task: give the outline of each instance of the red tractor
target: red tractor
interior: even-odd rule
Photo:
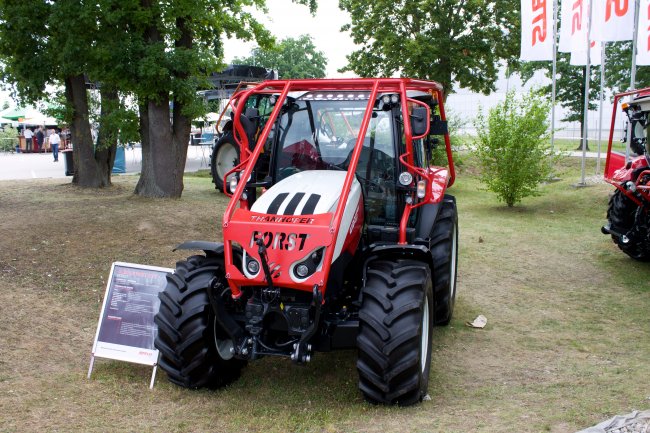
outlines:
[[[175,272],[169,275],[156,319],[158,334],[155,344],[161,353],[160,365],[173,383],[190,388],[224,386],[236,379],[247,362],[267,356],[285,357],[298,364],[308,364],[315,352],[357,348],[359,387],[365,399],[373,403],[409,405],[419,402],[426,395],[431,361],[432,327],[451,322],[456,292],[458,225],[455,198],[445,193],[455,176],[443,102],[442,86],[435,82],[407,79],[325,79],[315,80],[268,81],[237,93],[230,102],[233,114],[230,129],[242,161],[222,176],[224,187],[231,198],[222,220],[223,242],[190,241],[176,248],[204,252],[177,263]],[[440,140],[436,136],[444,137],[448,167],[430,167],[431,153]]]
[[[650,216],[647,211],[650,207],[650,156],[647,145],[648,128],[650,127],[650,88],[645,88],[615,95],[605,171],[605,180],[616,187],[614,194],[610,198],[606,225],[602,227],[602,233],[611,235],[614,242],[624,252],[634,259],[642,261],[650,261]],[[634,95],[631,102],[621,104],[630,125],[631,135],[630,145],[631,157],[626,161],[626,155],[612,151],[612,143],[615,119],[619,98]]]

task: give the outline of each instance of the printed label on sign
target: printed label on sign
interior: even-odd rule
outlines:
[[[532,5],[534,16],[533,20],[532,43],[533,47],[537,42],[544,42],[546,38],[547,32],[546,10],[547,4],[546,0],[532,0]]]
[[[158,311],[160,303],[158,295],[166,286],[166,276],[172,269],[124,263],[114,263],[111,270],[103,304],[93,349],[94,356],[152,365],[157,362],[158,352],[154,347],[154,341],[157,331],[154,318]]]

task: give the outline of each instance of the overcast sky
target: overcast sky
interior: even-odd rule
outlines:
[[[341,26],[349,22],[349,14],[339,9],[337,0],[319,1],[316,15],[312,17],[307,6],[298,5],[289,0],[267,0],[268,14],[264,15],[258,12],[254,14],[279,41],[288,37],[296,38],[303,34],[311,35],[317,49],[323,52],[328,61],[326,77],[351,77],[355,75],[351,73],[340,74],[336,71],[347,64],[346,56],[353,51],[354,46],[348,32],[340,32]],[[235,57],[241,57],[248,56],[255,43],[246,43],[236,40],[225,40],[225,63],[229,62]]]

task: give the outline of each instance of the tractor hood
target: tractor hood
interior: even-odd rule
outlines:
[[[334,211],[341,193],[347,172],[341,171],[312,170],[300,172],[280,181],[258,198],[251,208],[251,211],[265,214],[288,215],[299,215],[322,214]],[[360,191],[360,183],[355,179],[353,183],[350,198],[358,199]]]

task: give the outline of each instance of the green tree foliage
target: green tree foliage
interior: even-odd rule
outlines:
[[[183,189],[183,174],[192,119],[203,112],[205,105],[197,95],[197,90],[208,86],[207,75],[219,68],[223,50],[221,37],[255,40],[260,46],[269,46],[272,42],[271,34],[249,13],[249,7],[264,8],[264,0],[237,0],[225,2],[213,0],[179,0],[172,2],[163,2],[132,0],[101,0],[105,5],[101,7],[106,13],[106,21],[114,27],[114,32],[125,35],[118,46],[110,45],[105,56],[115,59],[118,69],[112,81],[121,90],[125,90],[135,95],[139,105],[140,131],[143,155],[141,176],[136,188],[136,194],[151,197],[180,197]],[[307,4],[313,11],[316,5],[315,0],[295,0],[296,3]]]
[[[624,41],[622,42],[609,42],[606,46],[606,61],[605,78],[606,86],[615,93],[626,91],[630,88],[632,52],[632,41]],[[635,78],[636,83],[635,88],[642,88],[650,86],[650,66],[637,66]]]
[[[531,91],[528,95],[519,99],[515,98],[514,92],[508,92],[505,101],[490,109],[487,116],[480,110],[475,122],[478,135],[475,152],[480,162],[482,181],[486,183],[488,190],[496,193],[498,198],[511,208],[525,197],[539,194],[538,185],[549,176],[554,160],[548,149],[548,123],[549,102],[539,94]]]
[[[585,82],[586,67],[570,65],[570,53],[558,53],[556,68],[557,72],[556,87],[556,99],[566,111],[566,116],[561,120],[569,122],[579,122],[581,131],[583,131]],[[528,81],[537,70],[543,70],[547,79],[552,80],[552,62],[527,62],[522,64],[519,72],[524,82]],[[596,102],[599,96],[600,81],[599,80],[600,70],[598,66],[592,66],[590,70],[589,99],[589,109],[594,111],[597,107]],[[539,89],[549,96],[552,92],[551,83]]]
[[[75,171],[72,182],[87,187],[99,187],[110,185],[110,175],[114,153],[114,144],[107,144],[105,148],[95,149],[91,136],[89,102],[85,76],[101,79],[115,66],[102,62],[99,49],[99,40],[120,39],[120,34],[109,36],[103,26],[101,5],[97,3],[78,2],[71,0],[60,0],[55,2],[40,0],[2,0],[0,4],[0,76],[21,102],[34,102],[46,96],[46,86],[64,86],[64,104],[60,112],[70,127],[74,149]]]
[[[317,50],[310,35],[302,35],[297,38],[286,38],[276,45],[270,48],[257,47],[252,50],[250,56],[243,58],[237,58],[233,60],[233,64],[243,64],[263,67],[277,70],[280,79],[321,78],[325,77],[326,73],[327,60],[323,52]]]
[[[363,0],[339,0],[340,8],[350,13],[351,23],[341,29],[351,31],[353,41],[361,47],[348,56],[348,65],[341,71],[352,71],[362,76],[391,76],[395,74],[439,81],[443,86],[447,95],[451,92],[453,82],[474,91],[488,93],[494,90],[500,60],[513,61],[518,54],[519,24],[518,17],[519,3],[511,0],[405,0],[397,2],[390,0],[377,0],[370,2]]]
[[[265,0],[178,0],[171,2],[148,0],[98,0],[94,2],[81,2],[70,0],[0,0],[0,72],[3,79],[12,84],[16,93],[28,101],[40,98],[48,84],[64,84],[75,155],[76,179],[83,186],[103,186],[107,181],[96,173],[105,168],[112,155],[102,149],[114,147],[101,140],[98,152],[93,146],[90,131],[88,101],[85,77],[102,84],[102,100],[119,96],[119,92],[133,95],[139,103],[139,127],[143,152],[143,167],[136,193],[153,197],[179,197],[183,188],[182,179],[188,146],[191,118],[202,112],[204,105],[195,93],[199,87],[207,87],[207,74],[218,69],[223,51],[221,37],[255,40],[261,46],[271,46],[272,36],[251,14],[250,8],[264,8]],[[316,6],[316,0],[293,0],[297,3],[308,5],[313,12]],[[101,111],[110,116],[111,109]]]

